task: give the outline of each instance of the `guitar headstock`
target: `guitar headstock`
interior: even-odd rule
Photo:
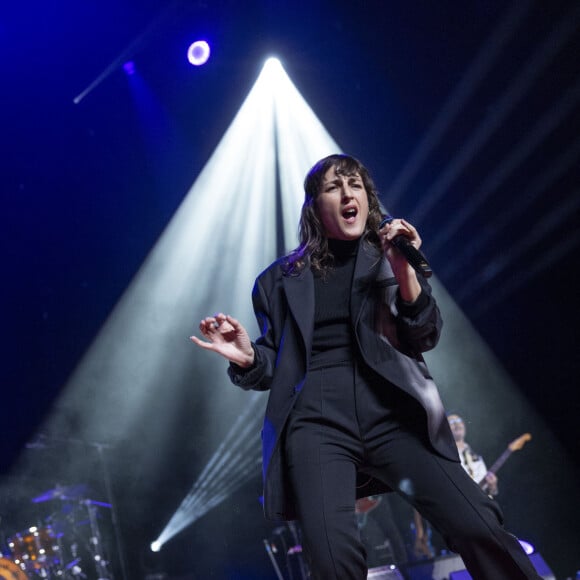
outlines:
[[[530,433],[525,433],[510,443],[508,447],[512,452],[517,451],[522,449],[526,442],[531,441],[532,437]]]

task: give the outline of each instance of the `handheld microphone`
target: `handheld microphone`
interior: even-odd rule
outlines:
[[[402,235],[397,235],[389,242],[401,252],[411,266],[420,274],[425,278],[429,278],[433,272],[424,255],[412,245],[409,239]],[[379,230],[387,224],[392,222],[394,218],[386,213],[381,221],[379,225]]]

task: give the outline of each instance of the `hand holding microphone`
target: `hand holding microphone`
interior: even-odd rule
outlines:
[[[432,275],[432,271],[424,255],[418,249],[414,247],[409,239],[403,235],[398,235],[389,241],[405,258],[412,267],[420,274],[424,277],[427,278]],[[379,230],[392,222],[394,218],[386,213],[381,221],[379,225]]]

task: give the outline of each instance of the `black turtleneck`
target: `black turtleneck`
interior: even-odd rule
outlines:
[[[350,321],[350,301],[351,287],[359,239],[346,241],[329,239],[329,249],[334,257],[333,266],[324,277],[316,273],[314,278],[315,296],[315,314],[312,350],[313,357],[321,353],[336,349],[349,349],[352,345],[352,327]]]

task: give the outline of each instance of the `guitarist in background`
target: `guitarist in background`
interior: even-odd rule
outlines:
[[[456,414],[449,414],[447,418],[457,447],[462,466],[472,479],[479,483],[484,480],[483,490],[491,497],[498,495],[498,480],[496,475],[492,472],[488,472],[487,467],[482,457],[474,452],[465,440],[466,430],[465,424],[462,418]]]
[[[448,414],[447,418],[457,447],[462,466],[474,481],[492,498],[498,494],[498,480],[496,474],[488,471],[486,464],[482,457],[473,451],[469,444],[465,441],[466,429],[464,420],[458,414]],[[430,525],[417,511],[413,509],[413,522],[414,536],[413,559],[433,558],[437,551],[431,543],[432,530]]]
[[[514,451],[520,450],[532,437],[530,433],[525,433],[511,442],[503,453],[494,463],[489,470],[481,456],[477,455],[465,440],[466,428],[463,420],[458,414],[448,414],[447,416],[451,431],[456,443],[462,467],[487,495],[492,498],[498,494],[498,480],[496,474],[501,467]],[[418,559],[431,558],[435,556],[436,552],[431,543],[432,530],[430,525],[415,509],[413,515],[414,543],[412,557]]]

